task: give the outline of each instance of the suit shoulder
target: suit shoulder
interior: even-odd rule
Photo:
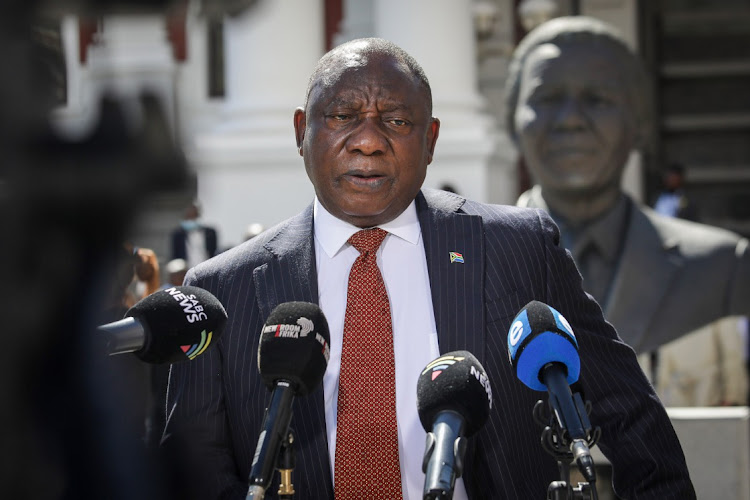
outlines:
[[[543,210],[536,208],[532,208],[509,205],[480,203],[475,201],[467,200],[463,206],[462,211],[468,214],[478,215],[482,217],[485,223],[489,225],[501,225],[513,228],[535,229],[537,230],[544,226],[550,225],[554,225],[554,223],[549,215]]]
[[[288,221],[284,221],[258,235],[253,238],[228,249],[205,261],[195,266],[190,272],[198,280],[225,278],[247,268],[254,269],[274,257],[267,245],[281,230]]]

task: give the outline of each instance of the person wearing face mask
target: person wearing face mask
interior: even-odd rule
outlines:
[[[171,235],[171,259],[184,259],[190,268],[216,255],[217,251],[217,232],[215,228],[204,224],[200,221],[200,206],[196,201],[186,207],[183,219],[178,227],[174,229]]]
[[[723,229],[661,215],[631,198],[621,187],[623,172],[631,151],[644,147],[652,137],[652,114],[646,70],[618,32],[602,21],[582,16],[554,18],[531,31],[520,43],[513,55],[506,87],[507,127],[536,184],[519,198],[517,205],[547,210],[560,228],[562,244],[570,250],[583,276],[583,286],[597,301],[624,341],[638,353],[649,353],[664,344],[722,317],[750,313],[750,253],[747,239]]]

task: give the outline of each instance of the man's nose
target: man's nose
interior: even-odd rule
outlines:
[[[379,117],[374,117],[366,116],[361,118],[358,124],[350,136],[347,142],[347,147],[350,152],[355,152],[366,155],[374,155],[384,153],[388,147],[388,143],[384,129],[384,125]]]

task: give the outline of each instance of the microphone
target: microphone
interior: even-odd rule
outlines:
[[[419,419],[427,433],[425,452],[422,467],[425,477],[423,499],[452,499],[456,477],[462,476],[464,465],[463,459],[467,444],[467,438],[472,436],[485,424],[492,406],[492,392],[488,377],[478,360],[468,351],[453,351],[439,357],[428,364],[421,373],[417,386],[417,403]]]
[[[266,409],[249,476],[249,488],[247,498],[263,498],[270,483],[282,443],[287,437],[292,416],[292,405],[295,395],[307,395],[321,384],[330,355],[329,345],[330,339],[328,323],[322,311],[317,305],[306,302],[287,302],[279,305],[272,311],[262,328],[258,351],[258,368],[265,385],[272,391],[270,403]]]
[[[176,286],[154,292],[139,301],[127,311],[124,319],[97,327],[98,341],[102,343],[105,351],[110,355],[132,352],[143,361],[152,364],[173,363],[193,359],[202,353],[220,337],[227,319],[227,313],[219,300],[206,290],[191,286]]]
[[[578,380],[580,373],[580,363],[577,340],[568,321],[556,310],[548,305],[538,301],[530,301],[519,313],[513,321],[508,333],[508,350],[510,363],[515,370],[517,376],[525,385],[534,390],[548,392],[550,403],[561,429],[571,437],[571,451],[584,477],[591,483],[595,482],[595,471],[587,440],[588,434],[591,427],[580,393],[572,394],[570,386]]]

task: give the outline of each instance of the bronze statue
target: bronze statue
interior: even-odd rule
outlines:
[[[711,321],[733,314],[750,314],[750,254],[747,240],[732,232],[698,223],[662,216],[632,199],[620,188],[623,171],[631,151],[645,146],[652,134],[652,112],[647,75],[639,59],[613,27],[593,18],[576,16],[553,19],[531,31],[515,50],[506,87],[507,127],[534,180],[534,187],[521,195],[517,204],[547,209],[560,228],[563,245],[571,251],[584,279],[584,288],[595,297],[624,340],[638,352],[648,352]]]

